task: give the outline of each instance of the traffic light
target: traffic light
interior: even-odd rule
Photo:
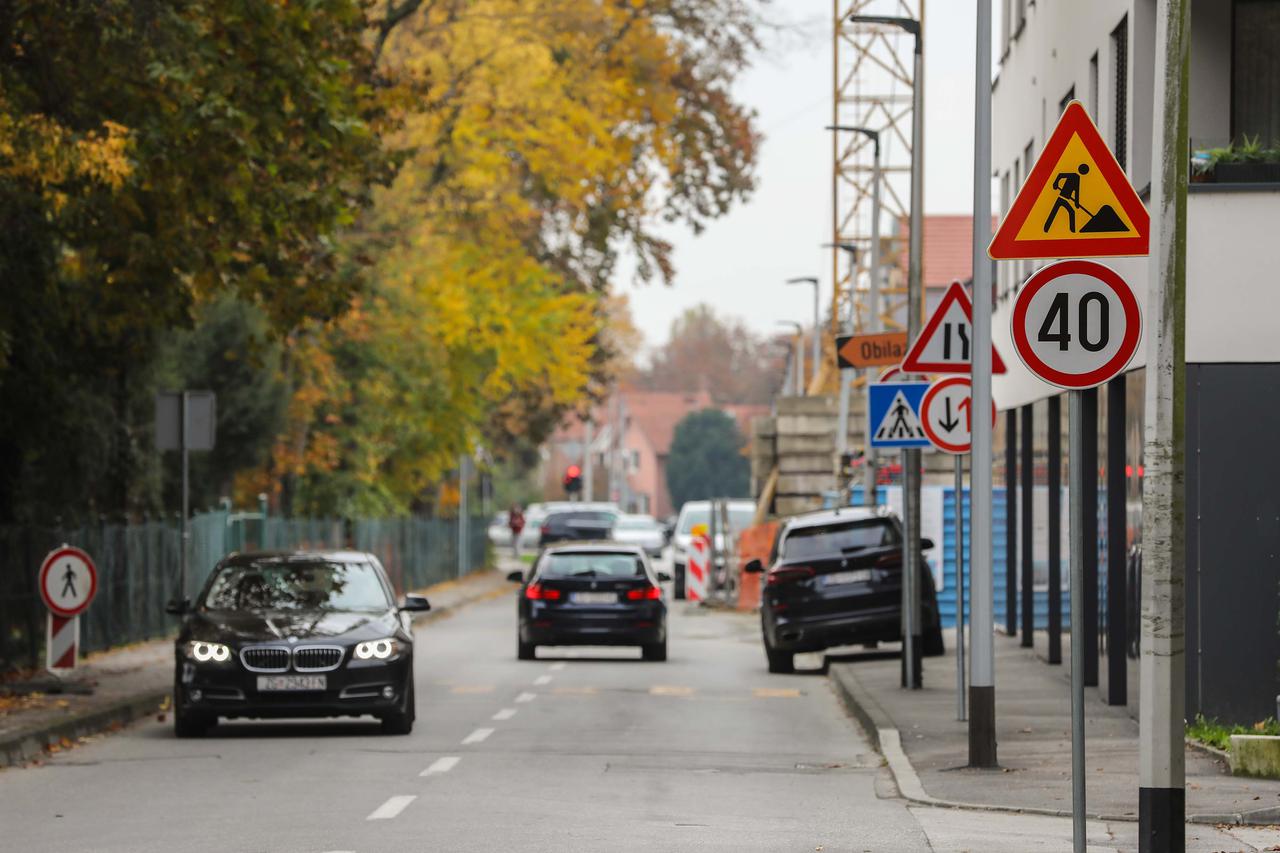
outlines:
[[[564,477],[563,482],[566,493],[571,494],[576,494],[582,490],[581,468],[575,464],[567,467]]]

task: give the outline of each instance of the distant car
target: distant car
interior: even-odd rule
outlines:
[[[511,545],[512,534],[509,524],[509,513],[505,510],[496,514],[490,522],[487,532],[490,542],[497,547],[507,547]]]
[[[766,571],[761,598],[762,635],[770,673],[793,672],[795,653],[819,651],[836,646],[898,641],[901,637],[902,533],[898,518],[886,512],[861,508],[845,508],[797,515],[779,526],[767,568],[760,560],[752,560],[743,568],[750,573]],[[922,586],[922,655],[931,656],[943,654],[943,638],[932,574],[923,560],[917,568]],[[934,546],[927,538],[921,545],[926,550]]]
[[[620,516],[613,530],[612,540],[619,542],[636,545],[643,548],[648,556],[653,557],[660,556],[666,544],[663,526],[650,515],[633,514]]]
[[[519,546],[521,551],[536,551],[540,544],[541,526],[548,514],[542,504],[530,504],[525,511],[525,526],[522,530],[519,539]]]
[[[586,541],[610,539],[620,514],[612,510],[598,509],[578,510],[571,510],[551,512],[544,520],[540,529],[540,545],[544,547],[561,541]]]
[[[684,599],[686,595],[686,577],[687,555],[692,539],[692,528],[697,524],[706,524],[710,528],[711,514],[711,501],[688,501],[682,506],[676,521],[672,539],[673,549],[672,559],[674,580],[673,598]],[[722,554],[733,536],[750,526],[755,514],[755,502],[749,499],[728,500],[729,537],[717,530],[716,549]]]
[[[167,612],[184,617],[175,646],[174,726],[177,737],[200,737],[221,718],[376,716],[388,734],[409,734],[414,724],[413,636],[409,613],[431,608],[424,597],[409,595],[397,606],[393,588],[376,556],[357,552],[236,553],[219,562],[193,604],[188,600],[169,602]]]
[[[670,577],[654,572],[641,548],[616,543],[579,543],[555,545],[545,548],[528,574],[513,571],[507,578],[522,585],[518,603],[518,659],[533,660],[538,645],[639,645],[645,660],[664,661],[667,657],[666,607],[659,584]]]

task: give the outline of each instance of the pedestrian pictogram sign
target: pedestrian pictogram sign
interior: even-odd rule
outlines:
[[[972,357],[972,304],[963,285],[957,281],[950,285],[901,364],[903,373],[970,373]],[[1006,372],[1005,364],[992,346],[992,373],[1001,374]]]
[[[929,386],[926,382],[881,382],[868,385],[868,406],[870,445],[877,448],[926,448],[931,445],[920,422],[920,404]]]
[[[96,568],[88,554],[78,548],[64,545],[47,555],[39,571],[39,589],[44,602],[50,611],[58,616],[69,618],[77,616],[87,608],[96,593],[97,585]]]
[[[907,347],[906,332],[885,332],[879,333],[836,337],[836,349],[839,368],[854,368],[858,369],[875,366],[897,365],[902,359]]]
[[[988,254],[992,259],[1049,259],[1056,258],[1136,256],[1149,254],[1149,217],[1147,211],[1082,105],[1077,101],[1070,102],[989,245]]]
[[[1051,264],[1032,275],[1019,291],[1011,313],[1011,334],[1017,354],[1031,372],[1048,383],[1067,389],[1082,389],[1099,386],[1122,372],[1136,352],[1141,335],[1141,310],[1128,284],[1111,268],[1090,260],[1069,260]]]
[[[967,454],[971,451],[972,431],[972,386],[968,376],[953,376],[944,378],[934,383],[925,394],[921,404],[921,419],[923,428],[932,445],[939,450],[951,454]],[[993,401],[991,412],[993,427],[996,419],[996,410]]]
[[[711,546],[707,524],[696,524],[691,530],[692,537],[688,557],[686,585],[686,596],[690,601],[704,601],[707,596],[707,583],[710,570],[710,554]]]

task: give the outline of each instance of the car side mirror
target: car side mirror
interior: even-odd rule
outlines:
[[[657,579],[663,583],[672,581],[672,577],[670,573],[663,571],[658,571],[657,574]]]
[[[165,612],[170,615],[181,616],[186,614],[191,608],[191,603],[190,599],[184,598],[170,600],[165,607]]]
[[[752,559],[743,566],[743,571],[747,573],[762,573],[764,569],[763,563],[758,559]]]
[[[935,549],[935,544],[933,540],[927,537],[923,537],[921,540],[921,549],[925,551]]]
[[[426,612],[431,610],[431,606],[427,598],[420,595],[406,594],[403,602],[399,609],[403,612]]]
[[[524,583],[524,572],[521,570],[516,570],[508,573],[507,576],[507,581],[515,583]]]

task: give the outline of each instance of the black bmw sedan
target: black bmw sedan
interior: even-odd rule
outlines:
[[[533,659],[538,645],[640,645],[644,660],[663,661],[667,658],[666,608],[660,582],[670,580],[669,576],[653,572],[641,547],[616,543],[567,543],[545,548],[526,577],[521,571],[511,572],[509,579],[522,584],[518,605],[518,659]]]
[[[413,638],[409,613],[429,610],[426,598],[410,595],[397,607],[392,585],[374,555],[355,552],[234,553],[220,561],[195,601],[170,602],[168,612],[184,617],[176,644],[174,720],[177,737],[202,736],[219,718],[316,717],[374,715],[388,734],[409,734],[414,723]]]
[[[766,572],[761,595],[762,635],[770,673],[793,672],[795,654],[854,644],[870,645],[900,640],[903,563],[902,534],[897,517],[885,512],[860,508],[846,508],[809,513],[790,518],[779,527],[768,566],[754,559],[743,568],[749,572]],[[916,569],[921,584],[923,656],[943,655],[943,639],[932,574],[923,560]],[[927,538],[922,544],[926,550],[934,546]]]

